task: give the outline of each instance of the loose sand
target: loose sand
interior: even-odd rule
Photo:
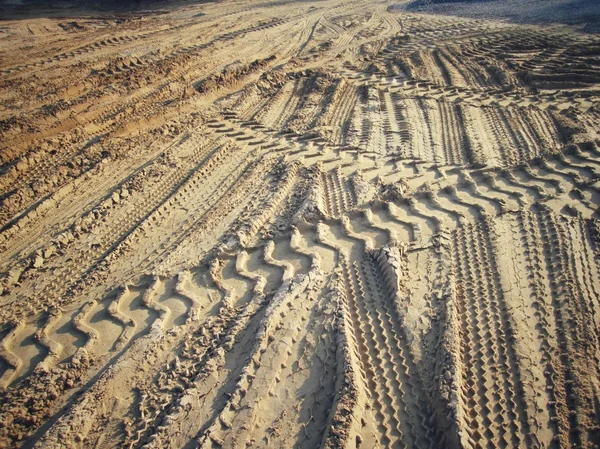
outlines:
[[[600,37],[559,24],[539,26],[416,12],[396,3],[334,0],[302,2],[235,2],[186,4],[161,11],[7,20],[0,27],[0,447],[79,448],[597,448],[600,443]]]

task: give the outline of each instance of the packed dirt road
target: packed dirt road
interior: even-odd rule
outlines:
[[[1,22],[0,33],[0,447],[73,448],[595,448],[600,442],[600,224],[600,37],[560,25],[540,26],[422,14],[395,3],[371,1],[228,2],[189,5],[157,13],[131,13],[78,19],[42,18]]]

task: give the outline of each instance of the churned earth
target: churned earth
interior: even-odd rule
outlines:
[[[104,11],[26,9],[20,1],[0,27],[0,447],[71,448],[598,448],[600,433],[600,37],[570,22],[517,23],[508,16],[467,17],[468,6],[368,1],[235,1],[157,4]]]

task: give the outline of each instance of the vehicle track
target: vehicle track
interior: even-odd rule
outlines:
[[[536,26],[422,13],[391,3],[329,0],[305,3],[200,3],[140,14],[5,22],[0,44],[4,81],[0,86],[1,165],[0,170],[0,447],[191,448],[293,447],[302,448],[591,448],[599,440],[598,421],[600,250],[600,129],[598,125],[600,40],[569,27]]]

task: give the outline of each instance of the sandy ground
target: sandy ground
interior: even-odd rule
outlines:
[[[189,4],[153,12],[5,20],[0,25],[0,447],[55,448],[597,448],[600,443],[600,37],[558,24],[540,26],[415,12],[397,3],[333,0],[304,2],[235,2]]]
[[[398,8],[414,11],[434,13],[478,19],[502,19],[524,24],[568,24],[581,31],[600,33],[600,3],[596,0],[530,0],[526,1],[518,0],[414,0],[407,3],[399,4]]]

